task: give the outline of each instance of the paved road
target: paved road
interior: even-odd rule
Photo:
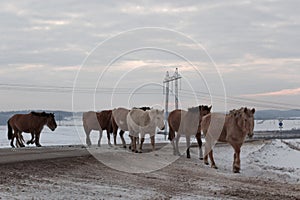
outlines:
[[[38,148],[34,147],[16,148],[8,148],[0,149],[0,164],[16,162],[28,161],[33,160],[50,159],[54,158],[75,157],[89,155],[89,153],[87,149],[83,146],[70,145],[68,146],[60,146],[42,147]]]

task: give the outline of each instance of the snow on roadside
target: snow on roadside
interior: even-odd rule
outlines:
[[[252,171],[256,168],[258,171],[257,175],[266,177],[267,178],[274,178],[284,182],[295,182],[300,183],[300,151],[292,148],[288,145],[280,140],[273,140],[265,145],[257,151],[254,152],[249,155],[247,162]]]

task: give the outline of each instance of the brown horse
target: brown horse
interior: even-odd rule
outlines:
[[[234,150],[233,172],[237,174],[240,170],[240,149],[247,135],[251,138],[253,136],[254,122],[254,117],[255,109],[241,108],[238,110],[233,110],[227,115],[219,113],[212,113],[202,118],[201,127],[206,139],[205,148],[205,152],[204,163],[208,165],[208,154],[211,161],[211,168],[217,168],[213,156],[213,146],[217,141],[230,143]]]
[[[32,138],[31,139],[27,144],[35,142],[36,146],[39,147],[41,146],[40,142],[39,144],[40,134],[44,126],[45,125],[46,125],[53,131],[55,130],[57,126],[54,115],[53,113],[48,113],[42,112],[40,113],[36,112],[32,112],[28,114],[17,114],[13,116],[7,121],[8,129],[8,139],[11,140],[10,146],[14,147],[13,143],[15,136],[17,140],[16,143],[17,146],[17,142],[19,146],[24,147],[23,141],[22,143],[23,138],[21,134],[22,132],[31,133]]]
[[[84,112],[83,115],[83,125],[86,135],[86,144],[91,147],[90,132],[93,130],[98,130],[99,132],[98,146],[100,147],[101,143],[102,134],[103,130],[106,130],[107,134],[108,142],[109,146],[111,146],[110,138],[110,134],[112,131],[112,124],[111,122],[112,110],[104,110],[100,112],[88,111],[90,112]]]
[[[169,131],[169,139],[172,143],[173,147],[173,154],[176,155],[180,155],[180,153],[178,147],[178,143],[181,135],[185,135],[186,137],[186,142],[187,148],[186,152],[187,154],[187,158],[190,158],[190,136],[195,135],[198,143],[199,149],[199,158],[203,160],[203,155],[201,145],[202,147],[201,133],[201,129],[200,124],[202,117],[210,113],[212,106],[208,107],[209,106],[200,105],[200,106],[189,108],[188,111],[178,109],[171,112],[168,117]],[[174,140],[176,140],[176,145],[175,147]],[[177,134],[175,137],[175,132],[177,132]]]

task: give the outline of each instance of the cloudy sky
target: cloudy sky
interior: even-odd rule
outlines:
[[[162,83],[167,70],[172,76],[177,66],[181,75],[179,96],[180,106],[184,108],[198,104],[213,104],[215,110],[229,109],[242,106],[251,106],[260,109],[280,109],[299,108],[300,86],[300,15],[298,10],[300,2],[295,0],[262,0],[256,1],[240,0],[218,1],[171,1],[162,3],[162,1],[78,1],[71,0],[57,1],[11,1],[2,0],[0,4],[0,87],[1,99],[0,110],[47,109],[77,110],[102,109],[123,106],[127,107],[145,105],[163,107],[164,100]],[[170,102],[171,110],[174,105],[174,97],[171,90]],[[174,89],[173,83],[169,88]]]

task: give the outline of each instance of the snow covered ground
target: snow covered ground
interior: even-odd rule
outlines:
[[[275,174],[281,179],[286,179],[290,181],[299,181],[300,177],[300,139],[294,139],[290,140],[275,140],[259,145],[244,145],[242,148],[242,166],[243,174],[253,176],[253,173],[262,172],[255,175],[264,176],[270,176]],[[56,130],[53,133],[48,127],[44,127],[40,141],[43,146],[61,145],[85,145],[85,134],[82,126],[72,126],[58,126]],[[228,160],[228,156],[231,158],[233,153],[232,147],[222,146],[215,148],[215,159],[220,168],[226,171],[231,171],[232,159]],[[261,123],[255,122],[255,130],[278,130],[277,120],[268,120]],[[7,137],[7,126],[0,126],[0,148],[5,148],[10,147]],[[300,128],[300,120],[286,120],[284,123],[285,130],[297,129]],[[93,144],[97,144],[99,134],[96,130],[91,133],[91,139]],[[156,142],[164,142],[169,143],[169,141],[165,140],[165,135],[156,135]],[[106,132],[104,131],[101,144],[107,144],[107,139]],[[23,134],[25,141],[30,139],[30,134],[24,133]],[[193,148],[192,151],[195,155],[196,158],[198,153],[198,148]],[[124,135],[127,145],[129,142],[128,132]],[[146,135],[145,143],[149,143],[149,136]],[[185,142],[185,138],[181,138],[179,142],[183,143]],[[117,139],[117,143],[122,144],[118,135]],[[228,155],[228,153],[225,149],[230,149],[232,153]],[[196,143],[194,137],[191,142]],[[113,144],[113,138],[111,135],[111,141]],[[34,148],[35,144],[30,146]]]

